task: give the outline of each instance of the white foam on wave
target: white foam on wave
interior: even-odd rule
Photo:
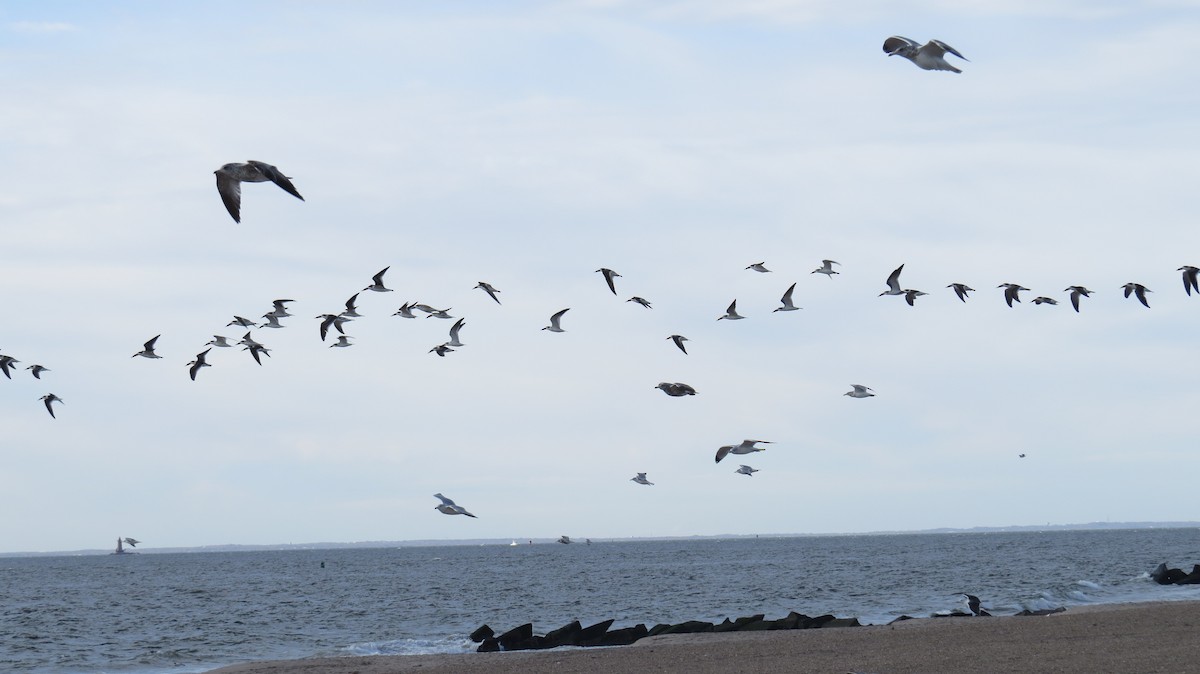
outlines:
[[[476,645],[469,639],[461,636],[434,638],[412,638],[356,643],[337,650],[339,654],[350,656],[447,654],[473,652]]]

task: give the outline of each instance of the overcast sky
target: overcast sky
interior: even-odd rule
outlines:
[[[98,549],[131,535],[148,547],[334,541],[846,532],[1097,521],[1196,519],[1196,461],[1200,438],[1200,296],[1186,296],[1177,267],[1200,264],[1197,210],[1200,7],[1197,2],[593,2],[232,3],[17,3],[0,8],[1,145],[0,352],[21,361],[0,385],[0,551]],[[256,329],[253,337],[273,350],[260,367],[242,349],[215,349],[194,383],[185,367],[216,333],[240,339],[233,315],[260,318],[277,298],[295,299],[283,330]],[[244,185],[241,224],[232,221],[215,190],[213,170],[249,158],[273,163],[293,179],[303,203],[269,183]],[[885,37],[944,40],[965,55],[961,74],[925,71],[880,49]],[[362,293],[347,349],[319,340],[317,314],[336,311],[383,267],[391,293]],[[404,301],[422,301],[466,319],[461,348],[441,358],[432,353],[454,321],[391,316]],[[902,285],[929,292],[912,306],[882,293],[888,273],[903,263]],[[774,441],[765,452],[713,462],[717,447],[750,438]],[[455,499],[478,519],[438,514],[435,491]],[[1077,283],[1096,291],[1075,314],[1062,289]],[[672,399],[653,387],[661,381],[690,383],[698,395]],[[1131,280],[1151,288],[1149,310],[1120,292]],[[1011,310],[997,286],[1008,281],[1031,289]],[[130,357],[158,333],[160,361]],[[798,312],[772,312],[793,281]],[[560,334],[542,331],[552,313],[569,306]],[[810,273],[826,257],[842,263],[834,278]],[[945,286],[955,281],[978,289],[964,304]],[[52,420],[38,398],[51,392],[64,399]],[[716,320],[735,297],[745,321]],[[873,388],[876,398],[844,397],[855,382]],[[482,280],[500,289],[501,306],[473,286]],[[615,297],[595,269],[619,271]],[[687,356],[666,338],[687,335]],[[50,367],[39,382],[25,366]],[[655,486],[629,481],[640,470]]]

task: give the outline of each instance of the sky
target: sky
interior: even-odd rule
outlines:
[[[1185,294],[1178,267],[1200,264],[1197,200],[1198,2],[899,2],[581,0],[534,2],[7,3],[0,11],[0,153],[1,352],[20,361],[0,389],[0,552],[98,549],[131,535],[146,547],[445,539],[865,532],[1025,524],[1196,519],[1200,297]],[[261,317],[276,298],[294,299],[285,329],[253,331],[272,351],[260,367],[240,348],[214,349],[194,382],[186,366],[215,334],[241,338],[232,316]],[[211,173],[225,163],[255,159],[279,166],[305,198],[301,202],[270,183],[244,185],[240,225],[224,210]],[[946,41],[965,56],[961,74],[925,71],[880,49],[889,35]],[[336,313],[383,268],[389,293],[362,292],[350,349],[320,341],[317,314]],[[451,321],[392,316],[403,302],[424,302],[465,319],[461,348],[438,358]],[[902,286],[926,291],[913,307],[883,293],[887,274],[903,263]],[[713,462],[718,446],[768,439],[767,451]],[[477,519],[439,514],[434,492],[453,498]],[[1062,289],[1079,283],[1095,291],[1076,314]],[[1128,281],[1150,287],[1149,310],[1121,293]],[[998,284],[1011,282],[1031,289],[1010,309]],[[697,395],[668,398],[655,384],[687,382]],[[773,312],[790,283],[801,311]],[[159,360],[130,357],[157,334]],[[543,331],[551,314],[567,307],[562,334]],[[977,289],[964,304],[945,286],[956,281]],[[63,399],[52,420],[39,398],[51,392]],[[834,277],[810,273],[826,258],[840,262]],[[875,398],[846,398],[851,383],[872,387]],[[717,320],[734,298],[745,321]],[[501,305],[474,287],[480,280],[499,288]],[[615,297],[596,269],[617,270]],[[688,336],[686,356],[666,338]],[[49,367],[38,381],[25,366]],[[645,471],[653,487],[629,481]]]

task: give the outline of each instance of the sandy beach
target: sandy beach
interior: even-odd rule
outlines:
[[[1061,672],[1098,673],[1200,672],[1200,601],[1074,607],[1064,613],[1033,617],[983,617],[919,619],[889,625],[748,633],[718,633],[651,637],[625,647],[444,655],[353,657],[247,663],[213,670],[222,674],[389,674],[415,672],[478,674],[596,673],[605,672],[686,672],[697,674],[739,672],[799,672],[887,674],[954,672]]]

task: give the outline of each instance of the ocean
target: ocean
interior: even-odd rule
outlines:
[[[245,661],[345,655],[455,653],[474,649],[466,635],[486,622],[499,633],[529,621],[540,634],[577,619],[584,624],[615,618],[614,628],[763,614],[772,619],[794,611],[814,616],[828,613],[880,625],[903,614],[919,617],[966,607],[958,592],[975,593],[992,613],[1133,601],[1200,600],[1200,586],[1158,586],[1147,575],[1160,562],[1187,570],[1200,561],[1200,528],[1026,532],[815,536],[555,544],[369,548],[0,558],[0,671],[43,674],[106,673],[136,674],[191,673]]]

